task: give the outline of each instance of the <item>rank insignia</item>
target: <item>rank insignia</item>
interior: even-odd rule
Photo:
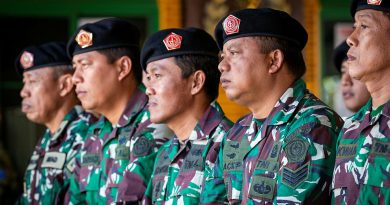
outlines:
[[[309,162],[307,163],[295,170],[292,170],[286,167],[283,168],[282,175],[282,183],[294,189],[304,181],[308,178],[309,168]]]
[[[92,45],[93,35],[93,34],[84,30],[80,30],[75,39],[78,44],[81,48],[85,48],[90,46]]]
[[[227,35],[228,35],[240,32],[239,31],[240,21],[240,19],[232,15],[230,15],[224,20],[223,24],[223,28],[226,34]]]
[[[382,1],[383,0],[367,0],[367,4],[374,5],[380,5]]]
[[[172,32],[163,40],[163,42],[168,51],[173,50],[179,49],[181,46],[182,40],[182,36],[179,35]]]
[[[33,66],[34,60],[33,54],[27,51],[24,51],[22,55],[21,54],[20,63],[24,69],[27,69]]]
[[[296,163],[303,162],[306,156],[307,151],[309,146],[308,142],[297,136],[292,136],[292,137],[287,143],[284,149],[289,163]]]

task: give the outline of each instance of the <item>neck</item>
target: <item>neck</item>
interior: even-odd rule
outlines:
[[[382,74],[375,77],[370,80],[365,81],[365,83],[370,94],[372,98],[372,104],[374,108],[376,108],[386,103],[390,98],[390,86],[388,86],[390,82],[390,80],[388,76],[390,76],[390,72],[389,74]]]
[[[137,87],[134,83],[131,87],[131,85],[127,85],[121,88],[118,88],[118,91],[114,96],[106,101],[111,102],[113,103],[107,103],[105,107],[101,109],[100,113],[104,116],[109,120],[111,124],[118,124],[119,121],[127,105],[136,91]],[[119,92],[119,91],[123,91],[124,92]]]
[[[180,141],[184,141],[188,139],[191,133],[192,132],[199,121],[203,116],[210,104],[205,100],[201,102],[196,102],[196,100],[195,99],[193,104],[189,106],[187,110],[177,115],[167,123],[167,126],[173,131]]]

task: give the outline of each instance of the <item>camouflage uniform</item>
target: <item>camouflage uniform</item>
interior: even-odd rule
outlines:
[[[90,114],[85,113],[79,106],[75,106],[64,118],[56,132],[52,135],[49,130],[47,130],[37,146],[36,146],[28,166],[24,179],[24,192],[22,196],[19,200],[20,204],[55,204],[62,203],[69,186],[69,180],[75,167],[74,164],[75,155],[79,152],[86,136],[89,124],[88,117]]]
[[[76,171],[78,178],[78,184],[72,187],[72,204],[82,203],[95,204],[107,204],[118,201],[129,201],[134,202],[141,201],[150,178],[155,157],[159,146],[169,139],[164,138],[169,130],[164,126],[152,124],[149,119],[149,114],[146,108],[147,102],[147,96],[140,90],[144,87],[139,87],[129,102],[117,125],[112,125],[106,118],[102,117],[94,127],[89,130],[89,134],[81,153],[80,167]],[[119,194],[118,187],[125,180],[133,183],[120,190],[127,194]],[[123,173],[126,167],[130,167],[125,176]],[[117,196],[128,197],[124,199]]]
[[[205,173],[213,170],[219,146],[223,137],[232,124],[224,115],[221,109],[217,103],[212,103],[194,129],[188,139],[183,143],[176,137],[165,143],[159,151],[155,162],[152,179],[149,184],[142,204],[200,204],[200,197],[203,186],[204,176],[210,175]]]
[[[344,126],[339,139],[335,166],[332,185],[332,204],[390,204],[390,108],[390,101],[374,110],[372,110],[372,101],[370,100],[363,108],[353,116],[347,119]]]
[[[335,157],[335,149],[336,139],[342,125],[342,119],[307,90],[305,84],[302,80],[297,80],[281,97],[267,118],[262,120],[254,119],[252,115],[248,115],[237,121],[221,145],[223,151],[219,153],[215,174],[214,179],[207,182],[205,186],[205,197],[212,198],[216,202],[220,203],[227,197],[230,204],[317,204],[329,204],[329,190]]]

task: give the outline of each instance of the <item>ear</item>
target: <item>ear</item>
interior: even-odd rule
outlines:
[[[126,77],[127,76],[128,76],[132,68],[132,60],[127,56],[123,56],[117,60],[116,63],[117,67],[116,65],[119,74],[118,76],[118,80],[120,81]]]
[[[204,72],[200,70],[198,70],[193,73],[193,77],[191,88],[191,94],[194,95],[199,93],[204,86],[206,78],[206,76]]]
[[[271,51],[268,55],[270,60],[269,64],[270,62],[269,71],[268,69],[269,74],[274,74],[280,71],[281,68],[283,64],[284,60],[284,55],[281,50],[277,49],[273,51]]]
[[[59,86],[59,95],[63,97],[70,93],[71,92],[73,92],[73,88],[74,84],[72,82],[72,75],[70,74],[65,74],[61,76],[60,76],[58,80]]]

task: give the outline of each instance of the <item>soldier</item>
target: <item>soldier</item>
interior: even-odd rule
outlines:
[[[76,86],[77,95],[86,109],[91,110],[103,116],[89,132],[90,134],[86,141],[80,157],[80,168],[76,171],[78,182],[77,186],[73,186],[71,198],[72,203],[86,202],[90,204],[109,204],[123,199],[118,199],[118,186],[123,180],[123,172],[128,165],[130,168],[127,178],[131,183],[126,190],[126,202],[135,203],[141,201],[150,178],[154,160],[159,146],[166,142],[165,133],[168,129],[164,126],[158,126],[150,122],[147,107],[147,97],[144,92],[144,88],[142,84],[142,70],[139,63],[139,45],[140,37],[139,30],[133,25],[124,20],[116,18],[110,18],[93,23],[86,24],[78,28],[68,43],[68,53],[73,59],[73,66],[75,70],[73,81]]]
[[[230,204],[328,204],[330,200],[329,190],[334,162],[336,138],[342,125],[342,119],[333,111],[307,90],[304,82],[301,78],[306,69],[301,51],[307,42],[307,33],[300,23],[284,12],[267,8],[238,10],[223,18],[218,24],[215,31],[215,35],[219,47],[222,51],[219,67],[221,74],[221,82],[228,98],[250,109],[251,114],[245,116],[237,121],[221,144],[223,150],[219,155],[215,172],[214,180],[205,185],[205,191],[210,197],[219,198],[227,197]],[[226,190],[220,187],[225,186]]]
[[[335,48],[333,58],[334,65],[341,74],[341,85],[342,95],[346,108],[352,112],[356,112],[362,107],[366,104],[370,97],[370,95],[364,83],[350,77],[348,70],[347,54],[349,47],[345,41]]]
[[[80,107],[75,105],[79,103],[76,96],[72,82],[72,77],[73,71],[70,60],[67,56],[65,43],[59,42],[51,42],[42,45],[29,47],[23,50],[17,59],[16,63],[16,67],[19,73],[23,75],[23,81],[24,85],[20,93],[22,99],[22,110],[30,121],[47,126],[47,130],[36,146],[30,161],[28,165],[24,179],[24,191],[22,196],[19,200],[19,204],[55,204],[62,203],[68,190],[69,180],[74,169],[74,157],[79,152],[88,130],[89,122],[85,121],[83,116],[89,116]]]
[[[146,80],[147,94],[149,98],[149,108],[151,115],[151,121],[155,123],[165,123],[174,133],[174,137],[162,146],[157,155],[151,181],[149,182],[143,203],[148,204],[201,204],[207,202],[206,198],[202,202],[200,197],[203,186],[205,172],[209,172],[213,170],[218,151],[219,145],[224,135],[233,123],[225,117],[220,105],[215,101],[218,95],[220,73],[218,69],[218,54],[219,50],[213,38],[203,30],[194,28],[187,28],[183,29],[168,29],[160,31],[150,36],[146,41],[141,53],[141,64],[147,75]]]
[[[350,47],[348,53],[348,61],[349,73],[351,77],[364,83],[369,91],[371,98],[366,105],[359,110],[355,115],[347,119],[344,125],[338,141],[336,163],[333,174],[332,193],[333,204],[390,204],[390,198],[390,105],[389,101],[390,97],[390,62],[389,53],[390,39],[389,35],[390,27],[390,1],[358,0],[354,0],[351,5],[351,14],[355,19],[354,30],[347,39],[347,42]]]

